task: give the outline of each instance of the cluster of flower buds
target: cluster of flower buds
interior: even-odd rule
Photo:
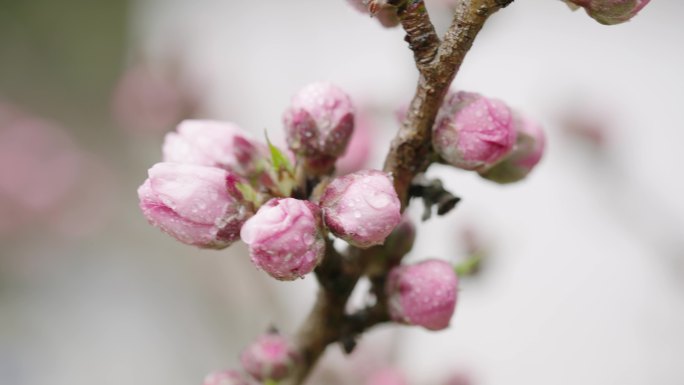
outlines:
[[[225,248],[240,238],[248,245],[251,259],[256,266],[279,280],[293,280],[309,273],[319,264],[325,253],[326,237],[329,232],[357,247],[366,248],[383,243],[401,219],[400,203],[389,174],[375,170],[360,171],[335,178],[326,185],[321,185],[320,198],[316,201],[294,198],[298,170],[303,170],[306,178],[317,178],[320,172],[330,174],[338,157],[344,154],[354,127],[354,111],[349,97],[340,88],[328,83],[313,83],[298,92],[283,116],[288,146],[296,156],[297,167],[291,166],[289,158],[274,146],[257,142],[234,123],[201,120],[187,120],[179,124],[177,131],[167,134],[163,148],[164,162],[155,165],[148,171],[148,178],[138,190],[141,210],[150,223],[184,243],[204,248]]]
[[[399,200],[388,174],[373,170],[366,170],[333,179],[324,191],[319,206],[313,203],[292,198],[272,199],[260,208],[258,212],[246,222],[242,229],[241,236],[242,240],[249,245],[251,260],[259,267],[274,277],[281,280],[292,280],[311,272],[321,260],[325,251],[325,242],[323,237],[324,223],[330,232],[355,246],[365,248],[382,243],[401,219]]]
[[[455,167],[476,171],[485,178],[500,183],[509,183],[526,177],[541,159],[545,141],[543,131],[540,126],[526,118],[517,115],[502,101],[485,97],[476,93],[460,91],[448,94],[437,116],[433,131],[433,147],[444,161]]]
[[[623,23],[628,21],[639,13],[651,0],[565,0],[568,5],[575,9],[580,7],[584,8],[588,15],[600,23],[607,25],[611,25]]]

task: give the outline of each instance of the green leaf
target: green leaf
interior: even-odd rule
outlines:
[[[477,272],[479,268],[482,261],[482,253],[477,252],[465,260],[457,264],[454,268],[455,272],[458,277],[463,277],[472,275]]]
[[[266,133],[266,140],[269,147],[270,152],[271,156],[271,161],[273,168],[276,173],[283,169],[292,174],[294,173],[293,168],[287,156],[277,147],[270,141]]]
[[[238,183],[237,182],[236,187],[240,192],[245,200],[250,202],[256,205],[257,204],[257,200],[258,198],[257,193],[249,184],[245,183]]]

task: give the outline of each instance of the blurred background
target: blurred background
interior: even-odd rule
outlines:
[[[98,2],[79,0],[0,0],[0,383],[11,385],[140,384],[199,384],[209,370],[236,367],[239,351],[270,324],[293,333],[313,302],[315,282],[312,276],[296,282],[277,282],[251,266],[242,244],[222,251],[202,251],[181,244],[148,225],[138,209],[136,190],[145,178],[147,169],[161,158],[162,137],[186,117],[230,120],[260,136],[266,129],[275,142],[282,141],[281,116],[292,94],[305,84],[323,79],[339,84],[352,95],[362,116],[373,151],[367,165],[378,169],[397,126],[395,111],[410,100],[417,75],[401,29],[387,29],[342,1],[147,0]],[[338,346],[332,347],[310,384],[361,384],[366,373],[392,366],[408,375],[410,384],[471,384],[683,384],[684,380],[684,177],[679,165],[684,134],[681,105],[684,95],[683,1],[653,1],[632,22],[607,28],[580,12],[572,12],[559,1],[519,0],[490,19],[465,61],[453,87],[497,97],[545,125],[549,146],[541,165],[522,183],[501,187],[466,172],[435,166],[429,170],[464,200],[454,212],[421,225],[410,261],[432,256],[456,261],[476,251],[486,256],[477,276],[461,281],[459,303],[450,330],[436,333],[408,327],[381,327],[364,336],[353,359],[345,362]],[[435,0],[428,4],[440,33],[451,20],[447,3]],[[418,220],[422,210],[413,206],[409,213]]]

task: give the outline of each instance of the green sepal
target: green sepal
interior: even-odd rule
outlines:
[[[253,187],[246,183],[236,183],[236,187],[241,194],[244,200],[252,203],[253,205],[258,206],[258,196],[257,192]]]
[[[279,173],[280,170],[285,169],[289,174],[294,174],[294,169],[288,158],[277,146],[273,145],[266,133],[266,140],[270,151],[271,157],[271,162],[274,172]]]
[[[454,266],[454,270],[458,277],[463,277],[470,276],[477,272],[479,268],[482,261],[482,253],[477,252],[472,255],[463,261],[459,263]]]

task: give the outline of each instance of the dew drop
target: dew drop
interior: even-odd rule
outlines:
[[[367,196],[365,199],[368,204],[372,207],[376,209],[380,209],[384,208],[390,204],[390,200],[388,196],[385,194],[374,194]]]

